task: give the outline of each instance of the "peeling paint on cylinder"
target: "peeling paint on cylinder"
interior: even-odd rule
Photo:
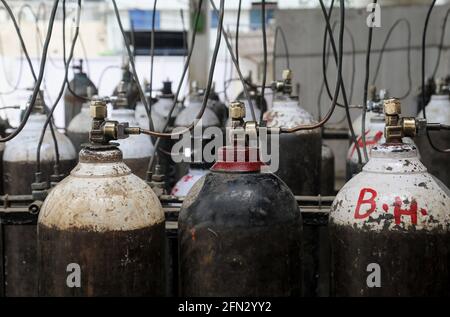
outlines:
[[[366,143],[366,148],[370,160],[371,150],[374,146],[385,143],[384,133],[385,121],[385,115],[373,112],[368,112],[366,119],[366,129],[365,133]],[[362,134],[361,132],[362,116],[359,116],[352,124],[355,130],[355,134],[357,139],[357,145],[351,144],[347,154],[346,180],[350,180],[355,175],[361,172],[359,165],[357,149],[358,147],[360,149],[362,158],[363,166],[366,162],[363,150]],[[415,142],[410,138],[404,138],[403,142],[411,144]],[[419,159],[421,154],[418,151]]]
[[[333,294],[337,296],[450,296],[450,205],[450,192],[441,182],[429,174],[419,159],[416,147],[410,144],[385,144],[375,146],[372,150],[370,159],[361,173],[350,180],[338,194],[332,206],[329,225],[333,260]],[[372,269],[379,266],[379,274]]]
[[[295,195],[317,195],[320,191],[320,172],[322,145],[321,133],[319,129],[302,131],[291,134],[281,134],[279,142],[280,149],[279,154],[280,165],[278,170],[275,174],[281,178],[289,187]],[[305,110],[299,106],[298,101],[289,97],[280,96],[274,103],[273,108],[264,114],[264,118],[267,122],[267,127],[280,127],[291,128],[296,126],[315,123],[313,117]]]
[[[39,284],[39,296],[165,296],[165,241],[164,212],[158,199],[149,186],[134,174],[130,170],[122,161],[122,153],[114,147],[101,148],[84,148],[80,154],[80,162],[70,175],[52,190],[41,209],[38,225],[38,268],[40,273]],[[69,273],[65,270],[70,263],[75,263],[81,266],[81,288],[71,288],[65,283]]]
[[[18,136],[12,140],[6,143],[3,157],[4,187],[5,193],[18,195],[31,194],[31,185],[34,181],[34,174],[36,171],[36,156],[38,143],[42,129],[46,119],[45,115],[36,113],[31,115],[27,124]],[[60,156],[60,172],[67,174],[76,165],[76,154],[75,149],[70,140],[64,135],[55,130]],[[55,160],[54,142],[49,129],[47,129],[41,149],[41,160],[43,175],[48,176],[53,173],[53,167]]]
[[[5,280],[5,296],[37,296],[36,245],[36,227],[33,223],[26,225],[9,225],[3,227],[4,251],[3,255]],[[35,181],[36,163],[36,156],[38,141],[46,118],[44,114],[32,113],[29,118],[27,124],[17,137],[6,143],[3,158],[3,183],[5,193],[11,195],[31,195],[31,184]],[[60,162],[59,171],[67,175],[76,163],[76,155],[74,147],[67,137],[55,130],[60,156]],[[41,171],[47,181],[52,173],[55,159],[54,143],[49,129],[47,129],[41,149]]]

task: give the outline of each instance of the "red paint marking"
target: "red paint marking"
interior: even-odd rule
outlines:
[[[366,139],[366,147],[373,145],[375,145],[381,140],[383,136],[383,132],[382,131],[378,131],[372,139]],[[363,148],[362,136],[360,136],[357,141],[357,144],[353,144],[350,156],[350,158],[353,156],[356,150],[356,146],[358,146],[358,148]],[[365,134],[367,136],[368,133],[369,135],[370,130],[368,130]]]
[[[369,215],[375,211],[376,207],[375,198],[377,197],[377,193],[375,190],[368,188],[363,188],[360,193],[357,204],[355,212],[355,219],[363,219],[369,216]],[[360,209],[363,204],[370,204],[370,208],[363,214],[360,213]],[[372,194],[370,198],[366,199],[365,198],[366,193]]]
[[[184,182],[187,182],[189,181],[194,177],[190,175],[186,175],[183,179]]]
[[[400,197],[396,197],[395,200],[394,207],[394,214],[395,222],[398,226],[401,222],[402,218],[402,216],[407,216],[411,217],[411,222],[416,225],[417,223],[417,202],[413,199],[411,203],[409,209],[403,209],[401,208],[403,203]]]
[[[377,197],[377,193],[375,190],[368,188],[363,188],[360,193],[357,204],[355,212],[355,219],[362,219],[366,218],[376,210],[376,206],[375,199]],[[427,210],[423,208],[419,209],[416,199],[412,199],[409,209],[407,208],[402,208],[403,203],[400,197],[396,197],[393,205],[394,207],[394,217],[396,225],[401,224],[403,217],[410,216],[412,224],[417,225],[418,215],[419,211],[423,216],[427,216]],[[369,204],[370,208],[362,215],[360,211],[362,205]],[[382,206],[384,212],[389,212],[389,205],[385,203]],[[370,193],[371,197],[365,199],[366,193]]]

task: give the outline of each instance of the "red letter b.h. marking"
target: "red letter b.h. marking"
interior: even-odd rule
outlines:
[[[355,212],[355,219],[363,219],[367,217],[373,212],[375,211],[376,207],[375,198],[377,197],[377,193],[375,190],[368,188],[363,188],[360,193],[357,204]],[[369,204],[370,208],[363,214],[360,213],[361,206],[365,204]],[[367,192],[368,193],[372,196],[365,198]]]

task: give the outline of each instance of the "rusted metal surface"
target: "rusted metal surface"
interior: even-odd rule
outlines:
[[[22,213],[7,213],[2,218],[3,228],[4,256],[5,296],[37,296],[36,245],[37,235],[36,237],[35,217],[26,216]],[[31,115],[27,124],[21,133],[14,139],[6,143],[3,161],[3,182],[5,192],[10,195],[24,195],[31,194],[31,185],[35,180],[34,174],[36,170],[36,154],[38,141],[46,116],[38,113]],[[55,131],[60,153],[60,161],[59,172],[67,175],[76,163],[75,149],[67,137]],[[48,180],[54,172],[53,168],[55,159],[54,142],[48,129],[41,148],[41,170],[44,176],[44,180]]]
[[[167,238],[166,255],[166,261],[168,293],[169,296],[176,296],[178,292],[178,224],[177,222],[180,208],[184,198],[168,195],[163,195],[160,198],[164,208],[166,223],[166,234]],[[34,204],[33,198],[29,195],[6,195],[0,197],[0,224],[0,233],[6,225],[19,227],[23,225],[31,227],[36,231],[37,218],[39,210],[35,214],[30,213],[30,206]],[[327,230],[328,217],[330,204],[334,201],[334,197],[328,196],[297,196],[296,199],[302,212],[303,228],[314,227],[319,227],[319,230]],[[1,257],[0,266],[0,281],[4,280],[4,273],[2,269],[4,262],[4,257]],[[321,295],[325,293],[328,286],[319,284],[318,294]],[[3,241],[3,235],[0,234],[0,254],[4,254],[1,247],[6,245]],[[106,162],[111,162],[119,156],[113,155],[104,160]],[[4,296],[4,284],[2,281],[0,289],[0,296]],[[23,293],[16,293],[15,296],[23,296]],[[319,270],[324,264],[322,261],[319,265]],[[325,242],[320,242],[321,246]],[[326,283],[330,282],[327,279]]]
[[[29,206],[33,201],[31,196],[26,195],[22,196],[9,195],[5,195],[0,197],[2,204],[0,207],[0,296],[35,296],[37,292],[36,253],[36,247],[35,243],[36,237],[36,233],[37,214],[30,213]]]
[[[302,239],[301,230],[302,226],[300,213],[294,197],[288,187],[272,174],[248,173],[233,173],[211,172],[196,183],[184,201],[179,218],[179,250],[180,292],[181,296],[296,296],[301,294],[301,279],[302,273],[301,251]]]
[[[20,195],[32,194],[31,185],[35,180],[36,165],[35,162],[19,161],[15,162],[5,161],[3,163],[4,173],[3,180],[5,193]],[[54,161],[46,161],[41,163],[41,170],[44,176],[44,179],[48,181],[50,177],[54,172]],[[62,174],[68,175],[70,171],[76,164],[76,159],[60,161],[59,170]]]
[[[450,192],[441,182],[426,172],[426,168],[420,161],[415,146],[408,144],[376,145],[372,150],[371,157],[362,172],[349,181],[338,194],[331,209],[330,220],[330,229],[333,263],[333,295],[340,296],[446,296],[450,295],[450,219]],[[380,269],[381,287],[368,284],[369,265],[378,265]]]
[[[450,187],[450,172],[449,155],[435,151],[431,146],[427,137],[428,136],[421,136],[416,139],[417,144],[421,152],[427,154],[422,157],[422,161],[430,173],[439,179],[448,187]],[[432,95],[430,102],[426,108],[427,120],[430,123],[440,123],[450,125],[450,102],[448,94],[444,95]],[[443,149],[450,147],[450,135],[447,131],[435,132],[431,131],[430,134],[433,142],[438,148]],[[422,116],[421,111],[418,115]]]
[[[289,187],[295,195],[317,195],[320,191],[320,171],[322,144],[321,135],[319,130],[308,130],[299,132],[292,134],[284,134],[280,135],[279,145],[280,165],[276,173]],[[264,114],[264,118],[267,122],[267,127],[280,127],[291,128],[300,125],[310,124],[314,123],[314,119],[310,114],[300,107],[297,100],[282,97],[284,98],[275,101],[272,109]]]
[[[165,256],[164,212],[158,199],[149,186],[138,177],[121,161],[121,152],[112,146],[81,150],[80,162],[70,175],[52,190],[43,205],[39,216],[38,233],[39,252],[38,265],[40,272],[39,295],[50,296],[103,296],[117,295],[128,296],[144,295],[151,296],[162,296],[166,293],[165,280]],[[78,263],[81,267],[81,288],[73,289],[66,286],[67,273],[64,268],[70,263]]]

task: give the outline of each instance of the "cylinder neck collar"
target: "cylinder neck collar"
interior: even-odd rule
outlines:
[[[83,148],[80,152],[79,157],[79,163],[112,163],[121,162],[123,159],[122,153],[118,147],[114,144],[108,144],[104,145],[96,144],[88,143],[90,144],[84,144]]]
[[[219,149],[218,160],[211,169],[212,171],[227,172],[260,172],[263,165],[264,167],[264,163],[260,161],[259,152],[258,148],[253,147],[231,146],[224,146]]]

